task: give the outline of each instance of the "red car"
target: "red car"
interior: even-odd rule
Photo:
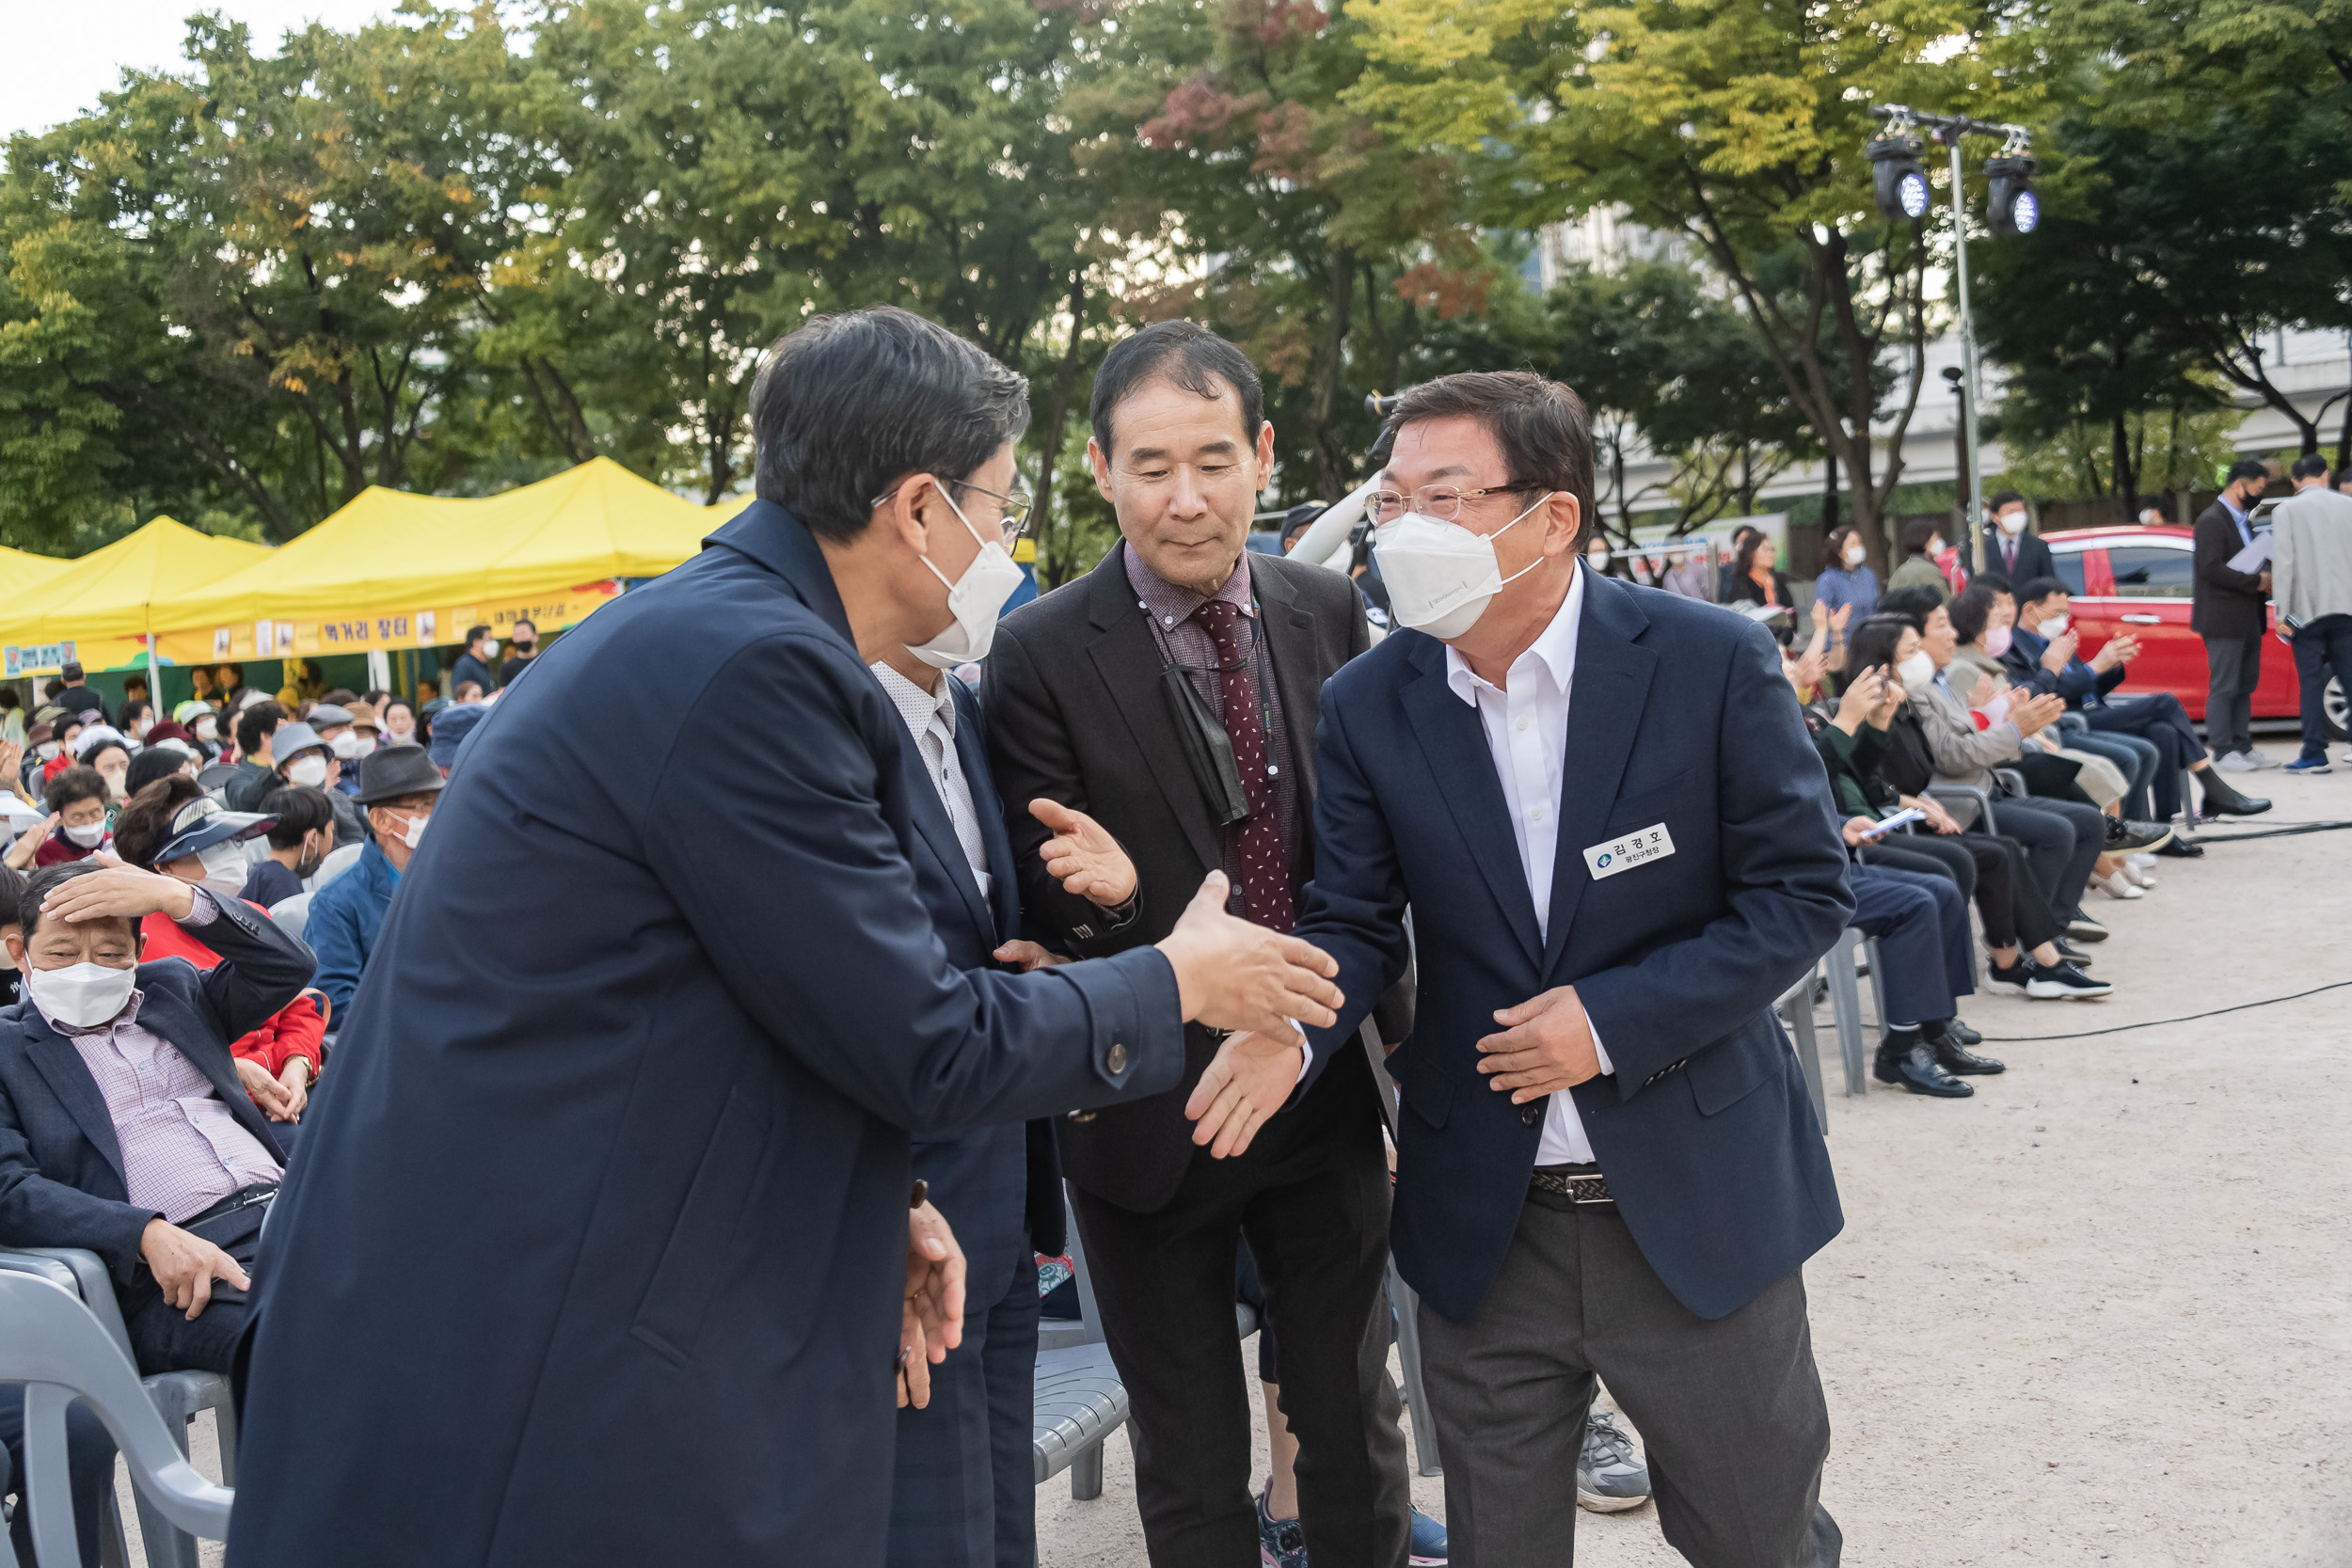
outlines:
[[[2128,526],[2088,529],[2046,535],[2057,576],[2067,583],[2074,621],[2081,636],[2080,655],[2087,659],[2116,634],[2128,631],[2141,639],[2144,650],[2128,667],[2120,693],[2171,690],[2195,721],[2204,718],[2209,672],[2202,640],[2190,628],[2193,584],[2191,530],[2176,527]],[[2260,683],[2252,698],[2252,716],[2258,720],[2295,720],[2300,708],[2292,648],[2275,636],[2265,641]],[[2334,739],[2345,739],[2346,702],[2342,685],[2331,678],[2325,702]],[[2280,629],[2275,606],[2268,620],[2272,633]]]

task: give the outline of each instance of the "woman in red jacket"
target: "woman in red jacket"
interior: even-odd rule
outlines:
[[[115,847],[122,861],[203,886],[219,900],[238,897],[249,868],[240,842],[268,830],[278,820],[273,816],[228,812],[184,774],[173,774],[145,786],[123,807],[115,826]],[[230,1046],[242,1084],[271,1120],[290,1124],[278,1136],[290,1146],[291,1124],[297,1122],[321,1063],[328,1006],[323,992],[307,989],[281,1011]],[[196,937],[168,919],[143,922],[143,960],[179,956],[203,970],[215,966],[218,958]]]

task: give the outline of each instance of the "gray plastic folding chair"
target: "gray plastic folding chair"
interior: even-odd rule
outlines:
[[[112,1283],[103,1259],[86,1248],[0,1249],[0,1273],[22,1273],[47,1279],[77,1296],[125,1361],[135,1362]],[[233,1404],[227,1379],[214,1372],[180,1371],[154,1375],[141,1380],[151,1405],[172,1433],[183,1457],[188,1453],[187,1422],[203,1410],[215,1411],[223,1478],[233,1486],[236,1429]],[[198,1568],[199,1557],[195,1537],[178,1528],[141,1493],[135,1496],[144,1549],[151,1568]],[[109,1497],[110,1531],[119,1536],[120,1528]],[[116,1540],[105,1543],[109,1555],[119,1560]]]
[[[1391,1253],[1386,1268],[1385,1288],[1394,1319],[1400,1364],[1403,1374],[1403,1396],[1411,1418],[1416,1471],[1426,1478],[1443,1474],[1435,1438],[1436,1429],[1425,1392],[1418,1330],[1418,1295],[1402,1277]],[[1395,1134],[1399,1102],[1397,1086],[1385,1069],[1386,1050],[1369,1018],[1359,1032],[1372,1065],[1392,1138]]]
[[[105,1426],[125,1460],[140,1499],[182,1531],[225,1542],[234,1493],[207,1480],[190,1463],[148,1396],[135,1369],[87,1306],[60,1285],[33,1274],[0,1270],[0,1385],[24,1386],[26,1476],[23,1487],[36,1561],[40,1568],[72,1568],[80,1561],[68,1476],[66,1413],[77,1399],[87,1402]]]

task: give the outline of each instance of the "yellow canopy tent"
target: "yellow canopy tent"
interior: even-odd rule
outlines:
[[[145,652],[149,632],[161,622],[151,620],[151,609],[163,598],[217,579],[272,553],[267,546],[200,532],[160,515],[125,537],[64,565],[45,581],[11,597],[0,612],[0,674],[8,678],[53,673],[74,659],[96,671],[135,663]]]
[[[415,495],[374,487],[262,561],[179,595],[156,610],[163,651],[176,660],[391,651],[455,642],[473,623],[500,629],[526,617],[547,632],[576,622],[619,592],[618,578],[655,576],[687,560],[733,508],[705,508],[673,495],[606,458],[597,458],[542,482],[486,499],[455,499]]]
[[[35,554],[0,546],[0,614],[8,613],[19,596],[47,582],[74,564],[72,561]]]

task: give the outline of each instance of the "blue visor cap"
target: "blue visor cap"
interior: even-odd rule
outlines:
[[[153,863],[159,866],[226,842],[242,841],[268,832],[279,819],[277,815],[230,812],[214,798],[207,796],[187,802],[174,817],[171,836],[156,853]]]

